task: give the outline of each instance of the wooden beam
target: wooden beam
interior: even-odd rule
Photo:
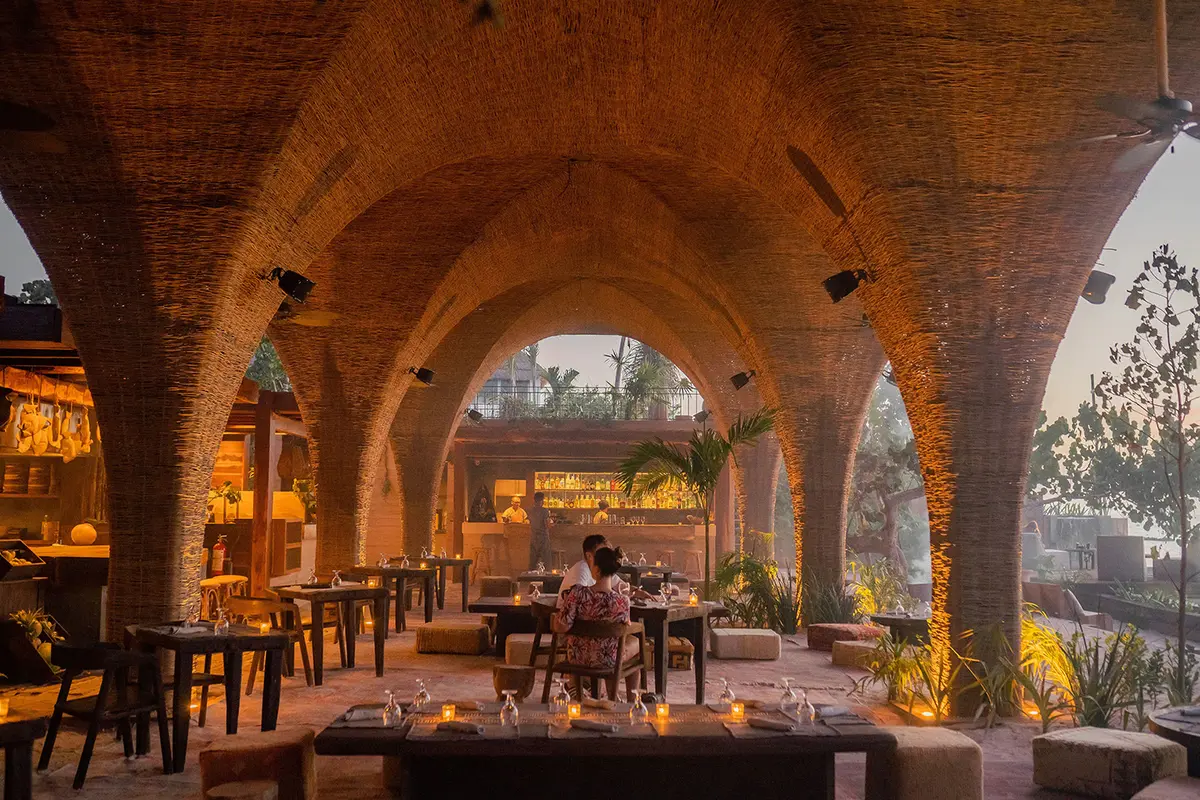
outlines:
[[[258,403],[260,392],[258,384],[252,380],[243,377],[236,395],[236,402],[244,402],[252,405]]]
[[[275,416],[272,412],[271,391],[258,393],[253,464],[254,468],[254,499],[251,536],[250,596],[262,596],[268,584],[269,570],[270,526],[273,513],[273,495],[271,478],[274,466],[272,454],[276,440],[275,433]]]
[[[283,416],[276,412],[273,412],[273,417],[277,431],[300,437],[307,438],[307,433],[305,425],[301,422],[292,418]]]
[[[15,367],[2,367],[0,371],[0,384],[21,394],[33,394],[40,397],[45,401],[81,405],[94,408],[94,403],[90,391],[76,383],[68,381],[60,381]]]

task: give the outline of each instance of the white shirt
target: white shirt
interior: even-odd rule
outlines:
[[[528,514],[523,508],[509,506],[501,515],[502,520],[507,523],[524,523],[528,522]]]
[[[582,559],[569,567],[565,573],[560,589],[560,594],[575,585],[592,586],[596,583],[586,559]],[[618,575],[613,575],[612,580],[613,589],[623,594],[629,594],[628,584]]]

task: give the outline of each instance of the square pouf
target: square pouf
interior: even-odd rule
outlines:
[[[1129,798],[1162,778],[1187,776],[1187,752],[1183,746],[1153,734],[1085,727],[1058,731],[1038,736],[1032,740],[1035,783],[1046,788],[1101,798]]]
[[[416,628],[416,652],[424,654],[446,654],[481,655],[490,648],[490,632],[487,624],[467,622],[443,622],[425,624]]]
[[[527,666],[529,663],[529,658],[535,634],[519,633],[509,634],[505,641],[505,661],[506,665]],[[548,655],[543,654],[538,656],[534,666],[541,667],[546,667]],[[548,635],[543,635],[542,642],[542,648],[548,647],[552,637]]]
[[[206,800],[278,800],[278,784],[274,781],[248,781],[222,784],[207,791],[204,796]]]
[[[956,731],[934,727],[890,727],[883,729],[897,737],[897,749],[889,754],[874,752],[867,755],[866,797],[870,800],[885,798],[892,800],[983,800],[983,773],[981,748],[974,740]]]
[[[810,649],[826,651],[831,651],[834,641],[861,641],[877,639],[883,635],[884,629],[871,625],[830,623],[828,624],[815,624],[808,626],[806,630],[807,644]]]
[[[1200,797],[1200,778],[1186,777],[1174,777],[1157,781],[1153,784],[1134,795],[1133,800],[1193,800]]]
[[[695,647],[691,641],[682,637],[668,637],[668,668],[672,670],[691,670]],[[647,667],[652,668],[652,664]]]
[[[710,629],[709,649],[712,656],[719,659],[777,660],[781,653],[781,640],[778,634],[771,630],[728,628]]]
[[[510,598],[517,592],[517,584],[510,576],[488,576],[480,578],[480,597],[505,597]]]
[[[868,669],[876,649],[876,640],[837,640],[832,643],[832,665]]]
[[[278,784],[278,800],[311,800],[317,796],[316,762],[313,744],[315,736],[311,729],[303,729],[263,732],[246,732],[213,740],[199,752],[199,763],[202,795],[223,784],[253,781],[272,781]]]

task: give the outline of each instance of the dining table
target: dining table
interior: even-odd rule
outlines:
[[[275,587],[274,592],[285,602],[307,601],[311,606],[310,638],[312,651],[314,685],[319,686],[323,684],[324,608],[326,604],[341,604],[341,640],[344,646],[341,652],[343,668],[354,668],[355,662],[358,618],[357,607],[360,602],[371,601],[373,619],[378,621],[373,628],[376,677],[383,677],[388,595],[386,587],[373,587],[361,582],[343,581],[339,586],[326,583]]]
[[[218,633],[211,622],[188,623],[170,622],[157,625],[137,625],[126,628],[126,643],[145,652],[165,651],[174,653],[172,753],[175,773],[183,772],[186,763],[191,711],[193,661],[196,656],[221,654],[226,710],[226,734],[237,734],[241,699],[244,656],[245,652],[264,652],[265,658],[262,698],[261,730],[270,731],[276,728],[281,694],[282,671],[286,650],[292,646],[289,636],[283,631],[262,632],[260,628],[232,623],[226,633]],[[142,715],[137,721],[137,752],[149,752],[149,715]]]
[[[407,711],[397,727],[385,727],[379,703],[356,707],[341,715],[317,735],[314,746],[318,755],[382,757],[384,786],[403,797],[436,797],[440,800],[477,800],[480,783],[464,776],[484,776],[489,797],[523,797],[535,786],[568,786],[571,800],[611,800],[613,780],[580,780],[581,775],[607,775],[629,780],[646,797],[750,797],[757,800],[834,799],[837,753],[891,753],[898,746],[894,735],[844,707],[816,706],[820,719],[808,725],[770,703],[747,701],[744,716],[736,719],[727,705],[670,705],[664,717],[654,716],[649,723],[631,724],[627,702],[603,709],[583,707],[579,718],[604,730],[579,729],[545,705],[521,704],[517,726],[499,725],[500,703],[484,702],[454,711],[459,730],[441,728],[440,699],[425,710]],[[749,720],[765,720],[770,730]]]
[[[45,716],[14,710],[10,710],[5,718],[0,718],[0,746],[4,751],[5,770],[4,789],[4,800],[29,800],[32,796],[32,757],[33,743],[46,734],[48,720]]]
[[[649,564],[631,563],[620,566],[620,571],[628,580],[631,586],[640,587],[642,577],[660,577],[669,582],[673,572],[672,566],[660,564]]]
[[[461,589],[461,609],[464,614],[468,611],[469,579],[469,571],[473,559],[456,556],[452,557],[446,556],[433,557],[431,556],[417,561],[427,563],[435,568],[436,574],[436,602],[438,610],[444,610],[448,575],[451,570],[458,570],[458,579]]]
[[[1200,779],[1200,705],[1171,707],[1156,710],[1150,715],[1149,728],[1151,732],[1182,745],[1187,749],[1188,776]]]
[[[426,561],[426,566],[403,566],[398,563],[391,563],[386,566],[359,566],[354,568],[353,573],[357,576],[372,576],[378,578],[386,590],[388,583],[392,584],[394,600],[389,599],[385,603],[383,616],[379,618],[386,633],[389,607],[395,605],[395,632],[400,633],[407,629],[408,590],[409,581],[417,581],[421,584],[424,609],[424,622],[432,622],[435,604],[437,569]]]

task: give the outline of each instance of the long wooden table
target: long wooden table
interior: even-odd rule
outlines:
[[[534,786],[568,787],[567,797],[610,800],[625,777],[639,796],[680,798],[747,797],[762,800],[834,797],[835,755],[842,752],[887,752],[895,749],[896,737],[854,714],[847,714],[785,733],[754,730],[733,723],[724,711],[702,706],[671,706],[669,721],[639,729],[640,735],[632,736],[625,705],[608,712],[585,710],[583,717],[619,724],[623,734],[613,737],[563,729],[550,715],[546,706],[522,704],[516,732],[498,726],[498,704],[486,704],[483,711],[460,713],[458,719],[485,725],[484,736],[434,732],[438,702],[433,713],[410,716],[400,728],[388,729],[379,721],[335,722],[316,736],[315,751],[322,755],[384,757],[384,782],[403,797],[436,797],[440,800],[477,800],[482,793],[490,797],[525,797]],[[778,711],[747,711],[752,715],[784,719]]]
[[[29,800],[32,796],[32,747],[35,740],[45,735],[47,728],[47,718],[43,716],[29,716],[15,710],[10,710],[7,719],[0,721],[0,747],[3,747],[5,754],[4,800]]]
[[[341,637],[345,646],[342,667],[353,668],[355,664],[357,629],[356,603],[370,600],[373,604],[373,616],[376,621],[373,630],[376,676],[382,678],[384,667],[384,643],[386,631],[388,593],[386,587],[370,587],[363,583],[346,582],[338,586],[320,585],[304,585],[277,587],[273,590],[283,600],[294,603],[300,599],[311,604],[311,637],[314,685],[319,686],[323,683],[324,607],[325,603],[338,603],[342,604],[341,625]]]

